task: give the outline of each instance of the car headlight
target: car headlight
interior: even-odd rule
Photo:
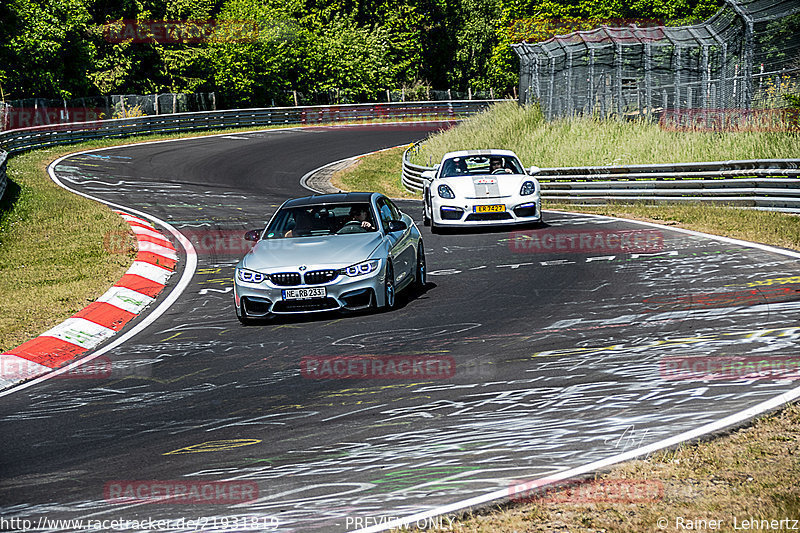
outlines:
[[[260,283],[264,281],[266,277],[265,275],[259,272],[254,271],[245,269],[237,269],[236,273],[237,279],[243,282],[252,283]]]
[[[520,191],[520,195],[523,196],[534,194],[536,187],[535,183],[532,181],[525,181],[522,185]]]
[[[450,199],[454,199],[455,195],[452,190],[449,186],[445,184],[438,185],[438,194],[441,198]]]
[[[346,267],[347,268],[342,269],[342,273],[350,277],[354,277],[363,275],[368,274],[378,269],[379,265],[379,260],[375,259],[376,260],[370,260]]]

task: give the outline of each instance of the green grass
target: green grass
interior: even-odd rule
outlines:
[[[344,169],[335,173],[331,180],[331,184],[339,189],[351,191],[380,191],[392,198],[417,198],[419,194],[409,192],[402,184],[401,176],[402,166],[402,155],[408,146],[403,146],[387,150],[359,159],[351,165]]]
[[[72,315],[106,291],[131,264],[134,252],[109,254],[103,242],[104,235],[129,231],[128,225],[106,207],[69,193],[56,185],[46,175],[45,168],[51,160],[68,151],[62,147],[16,155],[8,163],[9,187],[0,206],[0,333],[0,350],[8,350]]]
[[[429,166],[439,162],[446,152],[463,149],[501,148],[513,150],[526,166],[552,167],[686,162],[745,159],[795,158],[800,154],[800,134],[765,132],[716,133],[710,132],[673,132],[662,130],[657,124],[631,121],[602,121],[590,118],[576,118],[546,122],[537,106],[521,107],[514,103],[502,103],[494,106],[488,111],[469,118],[457,127],[431,137],[411,159],[413,163]]]

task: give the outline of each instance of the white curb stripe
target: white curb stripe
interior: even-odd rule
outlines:
[[[82,347],[88,349],[92,348],[115,334],[115,331],[85,319],[81,318],[69,318],[60,324],[41,334],[40,336],[48,336],[60,339]]]
[[[158,244],[150,242],[145,241],[143,242],[139,242],[139,252],[147,252],[162,256],[170,259],[177,260],[178,257],[176,251],[173,249],[167,248]]]
[[[155,300],[146,295],[125,287],[115,286],[110,289],[99,298],[98,297],[97,302],[103,302],[112,305],[130,313],[137,314]]]
[[[134,261],[132,265],[125,274],[137,275],[165,286],[168,279],[171,275],[173,271],[162,268],[152,264],[141,261]]]

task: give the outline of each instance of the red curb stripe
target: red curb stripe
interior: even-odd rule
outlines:
[[[82,318],[115,331],[120,331],[124,325],[136,316],[136,315],[106,302],[94,302],[71,317],[73,318]]]
[[[165,285],[156,282],[135,274],[124,274],[114,286],[124,287],[141,293],[151,297],[154,297],[164,289]]]
[[[138,242],[150,242],[164,247],[172,250],[176,250],[175,249],[172,243],[168,240],[164,238],[158,238],[153,236],[147,235],[141,235],[137,234],[136,236]]]
[[[177,260],[166,257],[152,252],[145,251],[141,251],[137,253],[135,261],[139,261],[151,264],[163,268],[174,271]]]
[[[146,224],[135,221],[125,221],[131,226],[141,227],[143,228],[155,231],[159,231],[151,225]]]
[[[77,358],[96,347],[87,348],[50,335],[40,335],[4,353],[51,369],[55,369]],[[83,319],[116,332],[120,330],[137,315],[107,302],[95,301],[75,314],[71,318]],[[130,289],[153,298],[164,289],[165,285],[134,274],[124,274],[114,286]],[[116,213],[134,219],[125,221],[132,227],[141,227],[159,233],[162,237],[135,234],[140,247],[142,242],[151,243],[176,252],[174,245],[158,230],[146,220],[122,211],[112,210]],[[137,254],[136,261],[147,263],[168,271],[174,271],[177,261],[154,252],[140,250]],[[35,375],[21,377],[20,382]]]
[[[60,366],[65,362],[75,358],[88,350],[80,346],[58,338],[46,336],[40,336],[26,342],[19,346],[10,350],[6,353],[20,357],[51,368],[56,368]]]
[[[140,222],[146,224],[151,224],[150,222],[145,219],[129,213],[122,211],[117,210],[113,210],[116,214],[122,215],[135,219]]]

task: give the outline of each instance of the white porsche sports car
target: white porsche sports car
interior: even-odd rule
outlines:
[[[460,151],[445,154],[440,164],[435,166],[434,170],[423,172],[422,177],[426,179],[424,186],[423,224],[431,226],[433,232],[442,227],[450,227],[542,223],[540,189],[538,181],[533,177],[540,169],[534,166],[526,171],[513,151],[492,149]]]

